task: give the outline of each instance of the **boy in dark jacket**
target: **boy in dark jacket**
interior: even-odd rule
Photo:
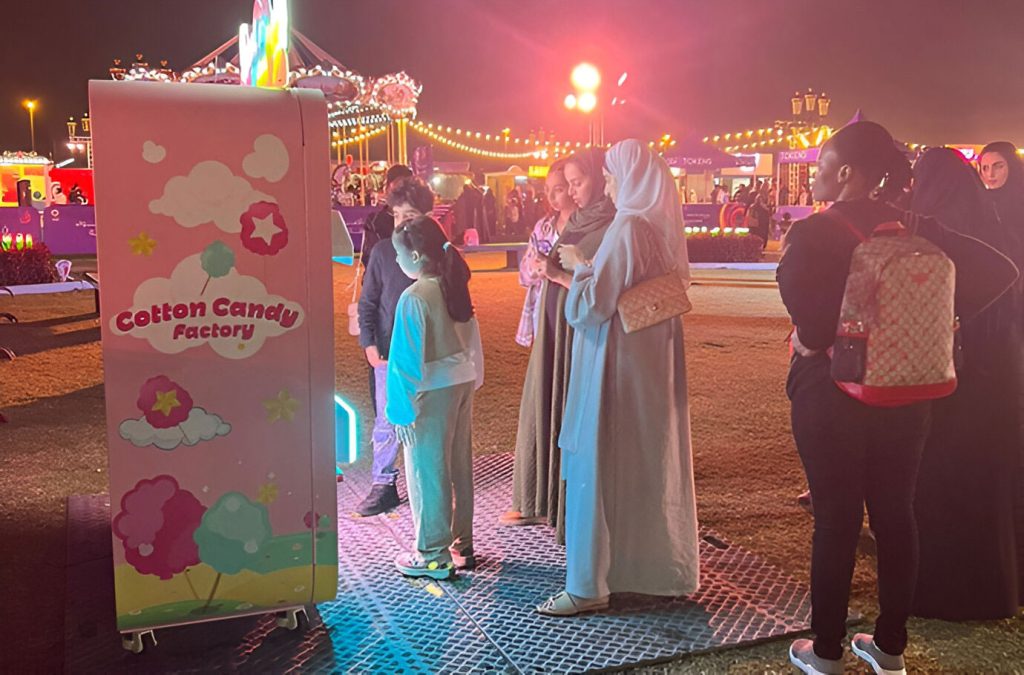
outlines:
[[[397,507],[399,500],[395,483],[398,473],[394,465],[399,452],[399,444],[394,427],[385,418],[387,361],[396,308],[400,295],[413,282],[400,268],[396,259],[396,253],[390,235],[376,243],[369,258],[358,307],[360,331],[359,339],[375,377],[375,422],[373,430],[373,486],[369,494],[357,507],[356,512],[365,517],[376,515]],[[388,192],[387,203],[393,213],[396,228],[416,217],[429,214],[433,207],[434,197],[428,186],[419,179],[407,177],[396,181]]]
[[[368,264],[370,256],[373,248],[379,241],[390,238],[395,226],[395,217],[390,206],[386,202],[382,209],[366,220],[361,248],[361,261],[365,268]],[[387,170],[385,192],[389,192],[392,186],[398,181],[404,178],[410,177],[414,174],[409,167],[401,164],[394,164]]]

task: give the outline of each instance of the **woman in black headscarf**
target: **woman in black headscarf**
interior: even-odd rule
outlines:
[[[986,194],[1003,231],[1012,243],[1012,250],[1006,251],[1018,266],[1024,271],[1024,165],[1016,147],[1009,142],[996,142],[986,145],[979,157],[979,169],[987,190]],[[1019,603],[1024,606],[1024,392],[1024,345],[1024,279],[1014,287],[1011,296],[1004,299],[998,319],[1003,325],[1009,325],[1014,332],[1015,349],[1010,362],[1021,394],[1015,410],[1021,423],[1021,440],[1018,445],[1020,461],[1016,476],[1015,522]]]
[[[958,372],[958,389],[953,395],[933,402],[932,425],[920,465],[915,506],[921,552],[913,612],[919,616],[949,620],[977,620],[1013,617],[1019,603],[1013,515],[1014,482],[1019,462],[1019,398],[1022,386],[1013,366],[1019,346],[1012,310],[1015,299],[1012,290],[962,326],[963,367]],[[945,147],[928,151],[915,165],[911,211],[935,218],[952,230],[980,239],[1012,258],[1017,257],[1015,234],[997,220],[978,175],[959,152]]]
[[[549,255],[537,257],[537,271],[545,277],[539,300],[539,320],[523,387],[514,461],[512,509],[500,516],[501,525],[532,525],[546,522],[555,527],[558,541],[564,543],[565,484],[561,479],[561,452],[558,445],[569,378],[574,330],[565,319],[565,306],[572,273],[562,268],[557,251],[559,246],[572,245],[581,249],[588,258],[593,257],[615,215],[615,205],[605,194],[604,149],[590,148],[576,153],[566,160],[564,171],[569,196],[577,206]]]

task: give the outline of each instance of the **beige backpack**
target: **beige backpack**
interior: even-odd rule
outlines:
[[[933,243],[916,234],[919,217],[909,213],[902,219],[909,227],[895,221],[881,224],[867,237],[831,209],[825,214],[841,222],[861,241],[854,251],[847,279],[835,344],[831,350],[831,373],[838,386],[851,397],[871,406],[894,407],[947,396],[956,389],[957,381],[954,362],[957,345],[958,323],[954,312],[955,267],[946,254]]]

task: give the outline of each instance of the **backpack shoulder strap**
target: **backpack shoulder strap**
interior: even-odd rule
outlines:
[[[658,258],[662,269],[662,274],[667,274],[673,271],[677,268],[677,264],[673,263],[668,257],[668,246],[666,240],[657,230],[653,224],[646,219],[640,219],[640,229],[642,234],[646,239]]]
[[[840,214],[838,212],[835,208],[830,208],[819,213],[834,221],[842,224],[862,243],[867,241],[869,237],[865,235],[858,229],[847,219]]]

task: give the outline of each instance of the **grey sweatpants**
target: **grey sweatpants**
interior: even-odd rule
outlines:
[[[467,383],[416,394],[418,415],[415,421],[414,445],[403,447],[409,499],[415,530],[415,546],[424,561],[451,562],[450,548],[462,554],[472,553],[473,489],[472,462],[472,412],[474,383]]]

